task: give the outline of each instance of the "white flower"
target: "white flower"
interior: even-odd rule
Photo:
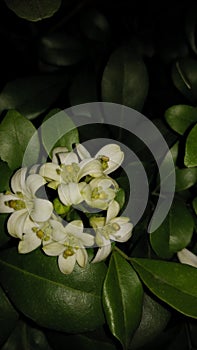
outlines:
[[[102,178],[97,178],[92,180],[85,186],[84,187],[81,193],[85,201],[90,207],[105,210],[108,208],[109,204],[115,197],[119,186],[118,185],[115,180],[114,180],[109,177],[100,177]]]
[[[187,249],[185,248],[180,251],[178,252],[177,253],[178,258],[181,263],[190,265],[197,268],[197,256]]]
[[[61,272],[65,274],[69,274],[73,271],[76,261],[81,267],[85,267],[88,260],[88,256],[85,247],[91,247],[94,243],[94,237],[89,234],[83,232],[83,224],[81,220],[75,220],[68,224],[64,227],[61,223],[53,220],[50,221],[53,230],[52,237],[54,242],[48,244],[43,247],[45,253],[50,256],[58,256],[58,264]]]
[[[76,205],[84,201],[81,195],[81,191],[86,184],[85,182],[78,183],[81,179],[88,175],[92,177],[100,177],[103,173],[101,164],[99,160],[93,159],[87,159],[79,162],[77,155],[73,152],[68,152],[66,148],[59,147],[53,151],[53,162],[44,164],[40,169],[40,175],[44,177],[49,183],[48,186],[55,189],[58,188],[58,193],[59,197],[63,204],[68,205]],[[60,165],[58,165],[58,158],[60,162]]]
[[[95,229],[96,235],[95,242],[99,248],[95,257],[92,262],[95,263],[103,260],[110,254],[111,250],[111,241],[124,242],[128,240],[131,237],[133,225],[129,222],[129,218],[125,217],[117,217],[119,210],[119,205],[114,199],[110,204],[108,209],[106,218],[102,217],[91,217],[90,222],[91,226]]]
[[[124,154],[121,150],[118,144],[110,144],[101,148],[97,153],[94,158],[100,160],[103,170],[104,174],[108,174],[116,170],[122,163],[124,159]],[[82,160],[91,158],[90,154],[84,146],[80,144],[79,144],[75,147],[77,148],[77,152],[79,156]]]
[[[33,221],[29,219],[26,223],[25,231],[19,243],[18,248],[18,252],[23,254],[28,253],[34,250],[40,246],[42,244],[43,246],[52,242],[52,236],[53,228],[50,223],[51,219],[43,223],[38,223],[31,222]]]
[[[8,220],[7,225],[8,230],[9,234],[15,237],[22,239],[22,235],[26,230],[26,228],[29,224],[29,219],[36,222],[44,222],[48,220],[51,215],[53,210],[53,206],[51,202],[45,199],[37,198],[35,194],[38,189],[45,184],[45,180],[41,176],[37,174],[29,175],[26,179],[27,168],[22,168],[15,173],[11,180],[11,188],[13,192],[8,193],[4,194],[0,193],[0,213],[12,213]]]

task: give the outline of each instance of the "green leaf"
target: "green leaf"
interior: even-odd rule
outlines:
[[[7,163],[4,162],[0,160],[0,171],[1,177],[0,188],[0,192],[3,192],[9,190],[10,188],[9,181],[10,183],[10,178],[13,172],[8,166]],[[1,125],[0,128],[1,130]]]
[[[171,262],[137,258],[133,258],[131,262],[134,268],[138,273],[140,277],[147,287],[160,299],[165,302],[178,311],[189,317],[197,318],[197,284],[193,282],[197,280],[197,269],[188,265],[177,263]]]
[[[68,79],[67,75],[63,74],[62,75],[56,74],[48,74],[44,75],[36,76],[31,76],[23,78],[19,78],[6,84],[0,95],[0,113],[5,110],[11,109],[15,109],[27,118],[32,119],[36,117],[43,112],[49,108],[52,103],[54,103],[59,96],[62,90],[66,87]]]
[[[172,77],[174,84],[179,91],[189,100],[193,102],[197,101],[197,60],[192,59],[188,57],[187,57],[179,59],[173,66],[172,71]]]
[[[121,188],[119,188],[116,194],[115,200],[119,203],[120,209],[122,209],[124,205],[125,201],[125,191]]]
[[[33,135],[35,136],[36,130],[32,123],[25,118],[16,111],[11,110],[7,112],[5,117],[0,125],[0,156],[3,161],[7,162],[11,170],[15,170],[22,165],[23,157],[25,153],[27,146],[30,140]],[[28,157],[27,163],[31,164],[35,164],[37,161],[39,153],[39,142],[37,138],[38,137],[34,137],[34,148],[29,152]]]
[[[186,141],[186,147],[185,151],[184,164],[188,167],[192,167],[197,166],[197,128],[197,123],[192,129],[189,134]]]
[[[151,245],[153,249],[157,255],[163,258],[172,258],[173,254],[180,250],[184,248],[190,243],[192,236],[193,232],[194,224],[193,218],[186,205],[183,201],[179,200],[175,200],[171,207],[171,208],[166,218],[157,230],[151,233],[150,236]]]
[[[103,74],[102,81],[102,98],[104,102],[110,102],[122,104],[133,108],[137,110],[141,110],[144,104],[148,91],[148,75],[146,67],[140,56],[134,54],[130,48],[126,47],[121,47],[112,53],[106,66]]]
[[[125,349],[127,349],[133,334],[140,322],[142,307],[143,290],[140,282],[135,272],[127,261],[117,253],[113,253],[111,257],[107,274],[104,282],[103,291],[103,302],[105,314],[106,314],[107,322],[113,335],[119,340]]]
[[[165,118],[170,127],[178,133],[182,135],[185,133],[185,132],[192,124],[197,122],[197,108],[187,105],[174,105],[166,110],[165,113]]]
[[[0,337],[0,345],[2,345],[6,340],[13,329],[18,319],[18,314],[16,310],[13,307],[5,294],[1,287],[0,288],[0,330],[1,328]]]
[[[49,345],[45,335],[42,330],[41,330],[30,325],[20,320],[17,324],[16,328],[13,331],[6,342],[3,346],[1,350],[28,350],[26,349],[33,350],[52,350],[52,349]]]
[[[197,216],[197,196],[193,201],[192,203],[194,210]]]
[[[73,273],[69,275],[65,275],[60,272],[58,267],[56,258],[45,256],[43,252],[37,250],[29,254],[24,255],[18,254],[15,248],[4,251],[0,253],[0,274],[1,282],[11,300],[18,310],[33,320],[39,325],[56,330],[75,333],[92,330],[104,323],[104,318],[101,300],[101,290],[106,271],[106,267],[104,263],[92,264],[88,264],[86,268],[81,268],[76,265]]]
[[[38,0],[40,1],[29,0],[28,2],[25,0],[4,0],[7,5],[11,10],[15,12],[17,16],[25,19],[31,21],[37,21],[53,16],[53,15],[59,8],[61,4],[61,0]]]
[[[86,9],[82,14],[80,20],[81,30],[82,28],[83,33],[90,39],[102,42],[105,42],[109,40],[110,36],[111,33],[109,24],[105,16],[97,10],[95,9]]]
[[[166,191],[170,191],[171,189],[171,184],[169,180],[172,174],[165,170],[166,169],[168,169],[170,164],[171,164],[171,160],[173,160],[175,166],[177,160],[179,149],[179,142],[176,142],[170,149],[165,156],[160,166],[160,170],[161,172],[166,174],[166,175],[162,180],[162,184],[166,183],[165,184]],[[157,187],[159,187],[160,182],[160,178],[158,175],[157,180]],[[174,169],[173,170],[174,172]]]
[[[55,108],[54,115],[52,110],[44,119],[45,123],[42,124],[41,131],[43,144],[48,154],[51,154],[51,150],[56,147],[67,147],[70,152],[73,148],[73,144],[79,143],[79,137],[78,130],[72,121],[67,115],[64,111],[59,111],[57,114]]]
[[[134,350],[140,347],[154,339],[155,337],[159,335],[166,326],[170,318],[170,312],[165,308],[158,302],[148,295],[149,294],[144,293],[143,310],[142,314],[142,318],[139,326],[135,333],[130,345],[130,349]]]
[[[197,181],[197,168],[177,169],[176,170],[176,192],[185,190],[189,188],[194,185]]]
[[[85,45],[83,41],[78,39],[74,37],[69,36],[62,32],[57,32],[55,33],[51,33],[42,37],[39,46],[39,55],[42,61],[51,65],[60,66],[68,66],[80,62],[86,55]]]

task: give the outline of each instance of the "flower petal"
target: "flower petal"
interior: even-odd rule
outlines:
[[[105,174],[108,174],[116,170],[122,163],[124,159],[124,154],[121,150],[118,144],[108,144],[100,149],[98,153],[95,156],[95,158],[99,158],[101,156],[105,156],[109,158],[108,164],[108,168],[105,170],[104,171]]]
[[[79,236],[80,237],[83,231],[83,222],[80,220],[73,220],[72,222],[68,223],[66,227],[65,228],[65,233],[73,235],[77,237]]]
[[[57,165],[53,163],[47,163],[43,165],[42,165],[40,169],[39,174],[43,177],[47,179],[47,181],[53,180],[58,182],[59,184],[61,181],[61,177],[60,172],[61,174],[61,168]]]
[[[65,228],[61,223],[56,220],[50,220],[50,223],[53,229],[52,236],[52,238],[56,241],[61,241],[65,239],[66,237]]]
[[[177,253],[178,258],[181,263],[190,265],[197,268],[197,256],[187,249],[185,248],[183,249]]]
[[[92,261],[92,263],[96,263],[102,261],[107,258],[111,251],[111,243],[110,243],[106,245],[98,249],[98,250],[95,257]]]
[[[26,187],[27,191],[31,194],[31,196],[35,194],[38,189],[46,183],[46,182],[42,176],[38,174],[32,174],[27,177],[26,183]]]
[[[120,227],[120,231],[119,229],[115,234],[111,235],[110,236],[111,239],[119,242],[126,242],[129,238],[130,240],[131,234],[132,236],[132,231],[133,225],[130,223],[126,223],[124,224]]]
[[[82,202],[83,200],[83,198],[81,194],[79,189],[79,185],[76,183],[70,182],[72,183],[64,184],[60,184],[58,187],[58,191],[59,197],[63,204],[67,205],[78,204]]]
[[[117,216],[120,210],[120,207],[117,201],[114,200],[110,202],[107,212],[106,220],[106,224],[108,224],[111,220]]]
[[[16,172],[11,179],[11,187],[14,193],[18,192],[22,192],[23,193],[25,186],[25,181],[27,170],[27,168],[22,168],[17,171]]]
[[[41,245],[41,240],[36,236],[35,232],[32,231],[32,234],[25,234],[22,239],[19,243],[18,248],[18,252],[24,254],[28,253],[36,249],[37,248]]]
[[[40,164],[36,164],[32,166],[29,171],[29,175],[35,174],[38,173],[38,169],[40,168]]]
[[[75,254],[65,259],[62,254],[61,254],[58,259],[58,264],[61,272],[65,274],[69,274],[72,273],[73,270],[76,262],[76,256]]]
[[[48,244],[47,244],[42,248],[45,253],[50,256],[58,256],[64,252],[65,248],[66,247],[62,244],[58,242],[53,242]]]
[[[91,159],[87,159],[83,160],[79,163],[80,169],[79,173],[78,174],[78,180],[79,180],[83,177],[87,175],[89,175],[93,177],[99,177],[103,175],[103,170],[101,164],[102,163],[98,160],[94,159],[89,158]]]
[[[79,161],[77,155],[73,152],[70,152],[66,153],[61,153],[59,154],[60,162],[60,163],[65,165],[69,165],[73,163],[79,163]]]
[[[52,162],[56,164],[58,164],[59,159],[58,157],[59,153],[67,153],[68,151],[69,150],[65,147],[57,147],[53,149],[52,154]]]
[[[10,206],[5,205],[5,202],[7,202],[11,200],[16,200],[19,198],[12,194],[6,195],[5,195],[2,193],[0,193],[0,213],[10,213],[14,212],[14,209],[9,207]]]
[[[91,156],[87,149],[81,144],[77,144],[76,146],[77,152],[81,160],[87,159],[92,157]]]
[[[33,221],[43,222],[48,220],[50,218],[53,211],[53,206],[51,202],[47,200],[38,198],[35,198],[34,201],[33,209],[30,210],[29,213]]]
[[[24,232],[24,229],[25,223],[28,217],[28,213],[26,209],[21,209],[23,210],[16,211],[12,213],[8,220],[7,224],[7,228],[10,235],[16,238],[18,238],[22,239],[22,236]]]
[[[81,235],[78,235],[78,237],[80,240],[82,244],[83,245],[87,247],[89,247],[93,246],[94,242],[94,239],[95,237],[87,233],[81,233]]]
[[[88,261],[88,255],[86,249],[82,248],[81,248],[77,250],[76,255],[76,257],[77,263],[80,265],[78,266],[85,267]]]

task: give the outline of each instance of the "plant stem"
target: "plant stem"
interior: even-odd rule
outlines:
[[[120,249],[116,246],[114,246],[114,250],[115,250],[124,258],[129,261],[133,259],[131,258]]]

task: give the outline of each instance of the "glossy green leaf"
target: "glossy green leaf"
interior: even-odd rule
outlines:
[[[186,247],[190,243],[192,236],[194,227],[194,223],[193,218],[186,205],[183,201],[175,200],[166,218],[157,230],[150,234],[151,245],[153,249],[157,255],[163,258],[168,258],[172,257],[174,253]]]
[[[153,260],[149,259],[133,258],[131,262],[133,266],[146,286],[150,289],[150,291],[154,294],[160,299],[165,302],[178,311],[190,317],[197,318],[197,284],[193,282],[197,280],[197,269],[188,265],[172,262]]]
[[[185,151],[184,164],[188,167],[193,167],[197,166],[197,123],[192,129],[189,134],[186,141],[186,147]]]
[[[194,210],[197,216],[197,196],[193,201],[192,203]]]
[[[7,5],[11,10],[15,12],[17,16],[25,19],[31,21],[37,21],[53,16],[53,15],[59,8],[61,4],[61,0],[38,0],[40,1],[29,0],[28,2],[25,0],[4,0]]]
[[[102,98],[104,102],[110,102],[122,104],[133,108],[137,110],[141,110],[144,104],[148,91],[148,75],[146,67],[140,56],[134,54],[130,48],[126,47],[121,47],[112,53],[106,66],[103,74],[102,81]]]
[[[104,318],[101,300],[101,290],[106,271],[106,267],[104,263],[90,264],[85,268],[76,267],[73,273],[69,275],[65,275],[60,272],[58,267],[56,258],[45,256],[43,252],[37,250],[29,254],[24,255],[18,254],[15,248],[4,251],[0,253],[0,276],[1,282],[13,304],[25,315],[33,320],[38,324],[45,327],[61,331],[76,333],[92,330],[104,323]]]
[[[148,294],[144,293],[143,310],[142,314],[142,318],[139,326],[135,333],[130,345],[130,349],[134,350],[140,347],[154,339],[155,337],[159,335],[166,326],[169,320],[171,315],[169,311],[157,301],[156,301],[151,297]]]
[[[52,148],[59,147],[67,147],[70,152],[73,148],[73,144],[79,143],[79,137],[78,130],[72,121],[64,111],[58,111],[56,114],[56,108],[54,111],[54,114],[52,110],[44,119],[45,123],[42,124],[41,131],[43,144],[48,154],[52,154],[51,153]]]
[[[83,41],[78,39],[74,37],[69,36],[62,32],[55,32],[42,37],[40,42],[39,49],[39,54],[42,61],[51,65],[60,66],[68,66],[76,63],[80,61],[84,58],[86,54],[85,45]]]
[[[135,272],[127,261],[117,253],[113,253],[110,260],[109,268],[104,282],[103,291],[103,303],[108,325],[112,333],[121,343],[125,349],[127,349],[133,334],[140,322],[142,309],[143,291],[141,284]]]
[[[80,19],[81,29],[86,36],[90,39],[98,41],[105,42],[110,39],[110,27],[108,22],[106,18],[102,13],[95,9],[86,9],[82,14]]]
[[[56,74],[45,74],[47,75],[34,76],[30,76],[22,78],[19,78],[6,84],[0,95],[0,112],[10,109],[15,109],[27,118],[32,119],[36,117],[43,112],[49,108],[51,104],[55,102],[62,90],[66,87],[68,80],[67,75],[63,74],[62,75]]]
[[[165,114],[165,118],[170,127],[178,133],[182,135],[192,124],[197,122],[197,109],[191,106],[187,105],[174,105],[166,110]]]
[[[197,184],[197,168],[177,169],[179,168],[176,169],[176,191],[182,191],[187,189],[194,185],[196,182]]]
[[[10,169],[14,170],[22,165],[23,157],[26,150],[28,144],[32,136],[36,134],[36,130],[32,123],[25,118],[16,111],[10,109],[7,113],[0,125],[0,156],[2,160],[8,163]],[[34,149],[30,150],[28,155],[30,159],[26,160],[28,164],[36,163],[38,158],[39,152],[39,141],[35,136],[34,141]]]
[[[125,201],[125,191],[121,188],[119,188],[116,194],[115,200],[119,203],[120,209],[122,209],[124,205]]]
[[[11,304],[1,287],[0,288],[0,330],[1,328],[0,335],[0,345],[2,345],[6,340],[13,329],[18,319],[18,314],[17,312]]]
[[[0,160],[0,174],[1,178],[0,183],[0,192],[6,191],[10,189],[10,178],[13,172],[8,166],[7,163]]]
[[[179,59],[173,66],[172,71],[172,77],[174,84],[179,91],[187,98],[191,101],[193,102],[197,101],[197,60],[192,59],[188,57],[187,57]]]
[[[1,350],[19,350],[17,349],[24,350],[52,350],[52,349],[49,344],[45,335],[41,329],[39,329],[20,320],[19,321],[15,328],[4,345],[3,346]]]
[[[69,92],[69,96],[70,102],[72,106],[84,103],[93,102],[94,102],[98,101],[97,82],[96,78],[96,74],[91,65],[86,66],[82,68],[74,77],[71,84]]]
[[[179,142],[176,142],[170,149],[165,156],[162,161],[160,167],[160,171],[162,171],[162,173],[166,174],[166,176],[162,178],[162,184],[166,183],[165,184],[166,191],[170,191],[171,189],[171,184],[169,180],[172,174],[165,170],[166,169],[168,169],[171,162],[173,160],[175,166],[177,160],[179,149]],[[157,179],[158,189],[159,187],[160,182],[160,178],[158,175]],[[174,171],[175,171],[175,169],[171,169]]]

